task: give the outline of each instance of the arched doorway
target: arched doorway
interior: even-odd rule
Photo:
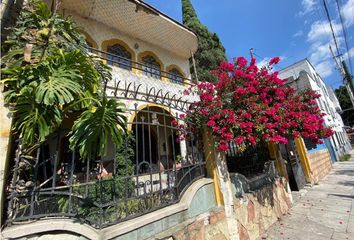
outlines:
[[[138,111],[132,123],[132,132],[135,137],[135,158],[136,172],[141,173],[156,172],[175,168],[174,164],[178,161],[181,150],[180,149],[180,144],[177,140],[177,131],[171,122],[175,119],[169,112],[162,108],[155,106],[148,106]]]

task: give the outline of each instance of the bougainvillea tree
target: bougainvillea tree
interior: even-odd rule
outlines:
[[[310,90],[298,92],[286,85],[286,80],[279,79],[278,72],[273,72],[273,65],[279,62],[279,57],[272,58],[266,67],[258,68],[254,58],[249,63],[245,58],[239,57],[232,63],[223,63],[212,73],[220,80],[216,83],[202,82],[193,88],[186,90],[184,94],[189,94],[193,91],[200,95],[200,101],[193,103],[187,116],[200,127],[208,126],[216,140],[217,149],[224,152],[228,151],[230,143],[235,143],[239,151],[245,150],[248,146],[255,145],[259,142],[287,143],[288,139],[300,136],[311,139],[314,143],[320,143],[321,139],[333,135],[332,131],[323,125],[323,116],[316,103],[316,99],[321,96]]]

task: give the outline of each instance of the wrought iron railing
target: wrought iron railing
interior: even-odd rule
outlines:
[[[125,135],[123,145],[117,149],[109,148],[109,157],[83,161],[77,152],[70,151],[68,147],[68,130],[59,129],[50,139],[39,148],[36,155],[29,159],[22,155],[19,147],[14,159],[9,183],[7,187],[7,216],[6,225],[44,218],[72,218],[91,225],[96,228],[103,228],[150,212],[178,202],[184,191],[196,180],[205,176],[205,164],[203,158],[202,143],[199,135],[191,130],[194,125],[180,118],[178,114],[172,115],[171,106],[178,106],[178,100],[173,98],[168,101],[175,102],[169,106],[148,105],[142,110],[138,102],[144,101],[151,102],[156,98],[139,98],[126,113],[134,117],[128,124],[129,134]],[[182,131],[176,124],[185,126]],[[138,98],[139,94],[129,96]]]
[[[276,179],[277,175],[277,173],[274,165],[274,161],[269,161],[264,164],[264,166],[263,171],[257,175],[252,176],[254,177],[249,177],[249,178],[239,173],[230,173],[231,182],[233,183],[233,190],[236,197],[242,197],[244,193],[251,193],[261,189],[265,186],[269,185],[270,184]]]
[[[261,142],[254,146],[248,146],[243,152],[239,152],[235,143],[230,143],[230,148],[226,155],[227,159],[228,168],[229,172],[238,173],[245,175],[247,177],[251,177],[258,174],[263,172],[265,163],[270,160],[270,156],[268,147],[266,143]]]
[[[160,79],[164,78],[169,80],[170,82],[187,86],[192,86],[196,84],[191,79],[187,78],[182,75],[177,75],[173,73],[162,70],[151,65],[146,64],[129,59],[115,54],[90,47],[86,47],[91,53],[105,61],[110,65],[124,69],[130,71],[134,69],[148,76],[155,78]]]

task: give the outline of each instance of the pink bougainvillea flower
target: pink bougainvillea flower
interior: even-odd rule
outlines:
[[[220,81],[213,83],[202,82],[187,92],[199,94],[200,100],[193,103],[186,116],[188,121],[197,123],[199,128],[206,126],[212,129],[212,133],[216,142],[216,146],[219,151],[228,151],[230,142],[233,142],[239,146],[238,151],[244,150],[251,145],[256,145],[260,142],[270,142],[286,144],[289,138],[303,137],[308,138],[316,144],[321,143],[323,138],[327,138],[334,133],[331,129],[324,126],[324,117],[316,103],[316,99],[321,96],[310,89],[300,93],[285,85],[286,81],[278,77],[278,72],[270,72],[270,68],[264,67],[259,70],[256,66],[256,59],[251,59],[250,65],[244,57],[237,57],[234,63],[223,62],[213,73]],[[270,60],[268,65],[272,66],[280,61],[279,56]],[[182,129],[178,132],[187,132]]]

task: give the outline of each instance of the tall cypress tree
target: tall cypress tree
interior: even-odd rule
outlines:
[[[217,69],[221,62],[226,61],[225,50],[217,35],[208,31],[207,27],[202,24],[199,20],[193,7],[190,0],[182,0],[182,10],[183,24],[187,27],[194,31],[198,36],[198,43],[199,47],[197,51],[194,56],[195,59],[198,78],[201,82],[202,81],[214,82],[218,80],[211,74],[211,70]],[[191,63],[191,74],[195,77],[194,69]]]

